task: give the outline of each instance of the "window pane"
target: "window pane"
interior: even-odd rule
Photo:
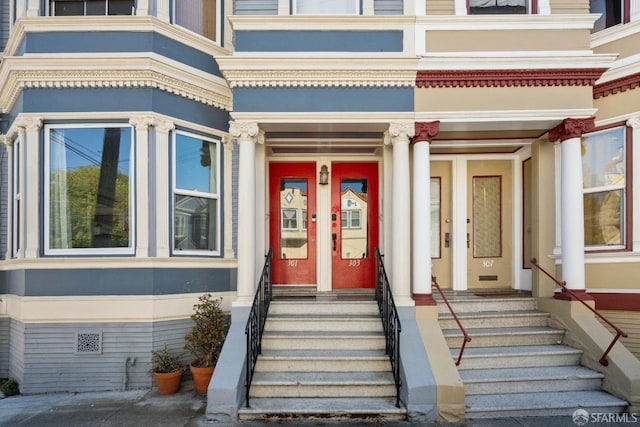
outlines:
[[[86,15],[106,15],[107,7],[105,0],[87,0],[86,3]]]
[[[341,235],[342,259],[368,258],[368,250],[368,227],[366,222],[368,219],[368,180],[361,178],[348,178],[341,181],[341,212],[343,228]],[[364,226],[362,223],[363,218],[365,222]]]
[[[469,10],[471,15],[482,14],[527,14],[526,4],[526,0],[469,0]]]
[[[84,15],[84,1],[56,1],[52,9],[55,16],[80,16]]]
[[[601,16],[596,20],[592,32],[596,32],[613,26],[622,23],[623,0],[590,0],[590,13],[600,14]]]
[[[307,180],[304,178],[283,178],[280,183],[280,201],[281,223],[280,237],[281,259],[306,259],[308,255],[308,232],[306,227],[299,227],[298,222],[299,217],[307,215]],[[307,223],[306,217],[302,222]]]
[[[132,15],[133,7],[133,0],[108,0],[108,15]]]
[[[129,218],[130,194],[130,162],[132,134],[130,128],[58,128],[49,130],[49,249],[127,247],[130,243]]]
[[[585,136],[582,141],[583,183],[585,189],[597,187],[610,186],[625,186],[626,167],[625,150],[625,128],[621,128],[614,129]]]
[[[440,187],[441,183],[441,178],[438,177],[430,179],[431,209],[431,258],[440,258],[440,218],[441,214],[440,212],[441,206],[440,197],[441,191]]]
[[[360,12],[357,9],[357,2],[353,0],[325,0],[321,1],[315,0],[296,0],[296,4],[295,13],[300,14],[355,14]]]
[[[176,170],[176,188],[190,191],[206,193],[217,194],[217,148],[215,143],[182,134],[176,134],[175,158]]]
[[[216,0],[198,0],[186,1],[174,0],[174,20],[175,24],[179,25],[196,33],[204,36],[212,40],[216,40],[217,24],[217,15]]]
[[[585,245],[624,245],[624,194],[623,190],[615,190],[603,192],[585,194],[584,199],[585,235]]]
[[[497,257],[501,256],[501,177],[473,177],[473,241],[474,257]]]
[[[217,250],[217,237],[216,232],[217,224],[217,200],[199,197],[179,195],[175,195],[175,216],[174,239],[174,249],[178,251],[185,250],[207,250],[212,251]]]

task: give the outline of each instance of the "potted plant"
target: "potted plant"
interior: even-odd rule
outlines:
[[[198,303],[194,305],[194,313],[190,316],[194,323],[192,330],[185,335],[185,347],[195,358],[190,365],[196,389],[201,394],[206,393],[211,378],[229,327],[229,316],[223,312],[221,306],[222,298],[213,298],[211,294],[204,294],[198,298]]]
[[[174,355],[169,352],[165,342],[162,350],[152,350],[151,355],[152,355],[151,362],[152,366],[150,371],[154,378],[160,394],[165,395],[173,394],[177,392],[179,388],[182,376],[185,370],[184,366],[180,362],[180,355]]]

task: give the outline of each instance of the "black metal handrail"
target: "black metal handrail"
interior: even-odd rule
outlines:
[[[530,262],[565,291],[581,303],[608,325],[615,330],[616,334],[612,341],[599,360],[599,363],[604,366],[608,366],[609,363],[607,359],[608,354],[620,337],[628,337],[627,333],[622,330],[595,310],[595,309],[585,302],[585,300],[566,286],[566,281],[561,282],[554,277],[538,264],[536,258],[532,258]]]
[[[246,406],[249,407],[249,396],[250,388],[258,356],[261,352],[261,342],[270,303],[272,299],[272,249],[270,249],[265,257],[265,261],[255,295],[247,323],[245,329],[246,341],[247,345],[245,390],[246,394]]]
[[[463,334],[463,342],[455,365],[459,366],[467,343],[469,343],[472,339],[468,334],[466,330],[461,323],[459,319],[449,302],[444,293],[437,282],[435,277],[432,275],[432,286],[435,286],[438,291],[443,299],[446,305],[451,313],[459,328]]]
[[[382,321],[386,344],[386,353],[390,359],[396,390],[396,407],[400,407],[400,388],[401,384],[400,373],[400,342],[401,324],[388,279],[383,262],[383,256],[376,247],[377,269],[377,279],[375,293]]]

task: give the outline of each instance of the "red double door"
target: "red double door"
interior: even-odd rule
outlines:
[[[379,235],[378,224],[378,164],[371,162],[335,162],[331,164],[328,185],[318,185],[318,170],[315,162],[272,162],[269,167],[269,216],[270,245],[274,250],[273,273],[273,283],[277,285],[317,285],[319,265],[331,265],[332,289],[361,288],[370,288],[375,286],[375,260],[374,251],[378,244]],[[326,195],[318,198],[318,191],[330,193],[330,203],[326,203]],[[318,253],[318,247],[325,248],[324,253]],[[324,239],[323,244],[318,245],[318,238]],[[319,229],[325,231],[321,236],[317,235]]]

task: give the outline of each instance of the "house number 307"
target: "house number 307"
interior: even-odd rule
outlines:
[[[489,268],[493,267],[494,263],[494,260],[483,260],[482,263],[483,268]]]

